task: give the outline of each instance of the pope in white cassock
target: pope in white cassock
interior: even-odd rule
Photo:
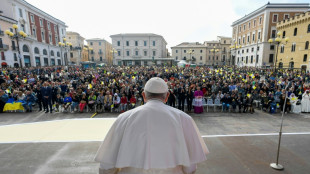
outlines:
[[[195,123],[191,117],[185,113],[179,110],[165,104],[169,96],[168,87],[163,79],[156,77],[150,79],[146,84],[142,94],[146,104],[119,115],[117,119],[109,131],[98,151],[94,160],[100,163],[99,173],[104,174],[108,173],[111,174],[188,174],[195,173],[197,168],[197,164],[206,160],[206,156],[209,152],[203,140]]]

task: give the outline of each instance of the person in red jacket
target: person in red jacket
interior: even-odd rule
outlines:
[[[130,109],[135,108],[136,103],[136,99],[134,95],[132,95],[130,99],[129,109],[130,107]]]
[[[128,101],[126,96],[124,95],[126,94],[122,94],[120,106],[121,106],[121,112],[123,112],[127,109],[127,105]]]

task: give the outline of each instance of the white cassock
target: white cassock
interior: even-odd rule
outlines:
[[[310,112],[310,95],[305,92],[302,96],[301,105],[301,112]]]
[[[177,109],[171,107],[158,100],[149,100],[145,105],[135,108],[124,113],[119,116],[107,134],[95,157],[95,161],[100,162],[100,168],[106,171],[109,169],[112,171],[116,168],[121,169],[118,174],[137,174],[141,173],[150,174],[179,174],[190,173],[196,170],[196,164],[206,160],[206,156],[209,152],[203,140],[195,123],[191,117],[185,113]]]

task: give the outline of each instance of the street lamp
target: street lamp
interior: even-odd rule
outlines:
[[[68,42],[66,42],[66,38],[63,38],[63,42],[59,42],[58,44],[61,49],[61,56],[63,61],[63,65],[65,65],[66,61],[65,63],[62,53],[62,48],[65,48],[65,50],[67,53],[67,49],[66,48],[69,47],[71,51],[72,45],[72,43]]]
[[[114,54],[118,52],[113,48],[112,49],[110,52],[112,53],[113,58],[112,62],[113,62],[115,58],[114,55]]]
[[[19,39],[25,39],[28,35],[22,31],[19,31],[18,33],[18,26],[15,24],[14,23],[12,27],[14,28],[15,33],[11,32],[10,30],[6,30],[5,33],[6,34],[12,39],[10,40],[12,40],[16,39],[18,54],[20,65],[21,68],[23,68],[22,62],[21,58],[22,58],[20,51],[19,43]]]
[[[214,66],[215,57],[215,53],[219,52],[219,49],[215,49],[217,48],[214,46],[213,49],[209,50],[214,53],[213,62],[212,66]]]
[[[188,55],[189,53],[190,55],[189,63],[192,64],[191,61],[192,63],[192,57],[191,56],[194,52],[195,51],[191,49],[188,51]]]
[[[277,70],[276,65],[277,67],[276,63],[277,65],[278,50],[279,44],[282,43],[283,40],[286,41],[282,44],[286,44],[289,40],[289,38],[287,37],[284,38],[286,39],[281,39],[281,34],[282,34],[280,30],[277,34],[277,37],[275,39],[271,39],[271,38],[267,41],[271,44],[273,43],[277,44],[276,55],[276,59],[274,65],[274,70],[276,74],[277,72]]]

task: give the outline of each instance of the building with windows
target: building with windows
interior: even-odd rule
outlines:
[[[309,63],[310,48],[309,44],[310,40],[310,9],[307,12],[296,15],[284,20],[277,23],[277,29],[280,35],[279,36],[282,40],[286,37],[290,38],[287,43],[285,40],[279,43],[277,52],[278,56],[276,64],[278,68],[284,68],[308,70],[309,71],[310,64]]]
[[[68,43],[69,41],[72,45],[72,49],[70,50],[69,59],[70,60],[69,63],[71,65],[80,65],[80,63],[82,59],[82,51],[84,44],[84,40],[85,40],[79,33],[70,31],[67,31],[66,34],[66,38]]]
[[[206,65],[231,65],[232,63],[231,57],[230,54],[231,54],[230,47],[232,38],[230,37],[218,36],[216,41],[205,41],[204,44],[207,48],[206,55]]]
[[[112,41],[112,45],[116,52],[114,58],[114,65],[149,65],[153,63],[158,64],[164,64],[168,61],[174,60],[171,58],[167,58],[167,48],[166,50],[167,43],[164,38],[160,35],[149,33],[134,33],[136,34],[130,33],[132,34],[121,34],[111,35]]]
[[[22,31],[29,36],[24,39],[19,39],[19,45],[17,45],[17,41],[14,39],[11,40],[11,45],[10,51],[12,51],[13,55],[18,54],[17,57],[21,59],[22,64],[27,67],[32,66],[43,66],[64,65],[68,65],[67,54],[69,49],[66,45],[62,47],[59,46],[58,42],[64,42],[63,38],[65,38],[66,34],[66,27],[65,23],[30,4],[24,0],[3,0],[1,2],[0,11],[2,11],[4,15],[16,21],[17,21],[18,31]],[[8,62],[12,62],[11,59],[13,59],[13,64],[9,64],[12,66],[19,67],[20,61],[15,59],[15,56],[10,56]],[[2,30],[8,30],[14,33],[15,32],[12,26],[6,28],[2,28]],[[18,49],[21,51],[19,56]]]
[[[207,60],[206,57],[207,53],[207,46],[198,42],[184,42],[180,44],[173,47],[171,47],[172,55],[172,59],[173,57],[176,61],[185,60],[190,63],[200,65],[205,65]]]
[[[275,45],[267,42],[271,38],[275,38],[277,34],[277,30],[276,26],[278,22],[304,12],[309,9],[309,3],[267,3],[267,4],[254,11],[247,15],[239,19],[232,23],[232,51],[231,58],[235,60],[235,64],[241,66],[248,66],[269,67],[273,66],[275,61]]]
[[[5,34],[4,29],[12,27],[12,25],[17,23],[17,21],[9,17],[5,16],[0,12],[0,63],[1,67],[4,66],[12,66],[15,64],[13,63],[18,63],[17,54],[12,51],[12,42],[10,38]]]
[[[93,39],[86,39],[87,43],[92,50],[90,52],[90,61],[93,61],[97,63],[105,63],[111,65],[112,65],[112,61],[113,57],[112,52],[112,44],[105,40],[106,39],[95,38]]]

